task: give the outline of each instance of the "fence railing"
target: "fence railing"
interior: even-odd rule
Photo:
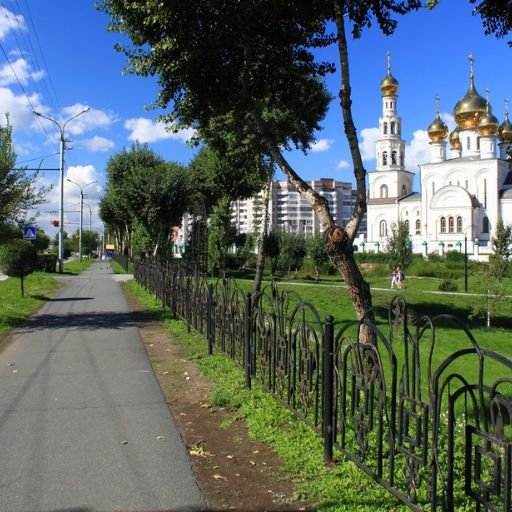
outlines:
[[[220,350],[244,368],[246,387],[256,381],[324,438],[324,459],[331,462],[334,448],[338,450],[413,510],[482,510],[511,512],[512,505],[512,361],[480,346],[463,323],[448,315],[420,318],[414,327],[409,326],[407,305],[401,297],[394,298],[389,305],[373,309],[374,324],[368,318],[338,326],[331,315],[322,320],[313,305],[303,301],[293,292],[281,291],[274,285],[267,287],[255,298],[238,288],[232,280],[222,279],[213,283],[200,276],[187,275],[184,271],[149,260],[135,264],[135,279],[164,303],[190,327],[204,335],[210,352]],[[358,342],[362,327],[374,331],[376,342],[371,345]],[[439,339],[440,326],[444,339]]]

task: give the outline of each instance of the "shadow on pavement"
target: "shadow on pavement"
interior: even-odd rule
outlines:
[[[133,312],[135,313],[123,312],[118,313],[112,312],[89,312],[87,313],[44,314],[33,316],[26,320],[18,329],[21,333],[31,332],[43,329],[58,329],[62,328],[71,329],[86,329],[91,330],[112,329],[117,330],[126,327],[131,327],[136,326],[141,322],[145,322],[153,320],[158,320],[159,315],[143,312]],[[80,300],[80,299],[73,298],[65,300]],[[87,298],[83,298],[82,300],[88,300]]]

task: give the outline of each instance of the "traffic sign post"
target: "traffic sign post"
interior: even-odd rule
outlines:
[[[36,240],[37,237],[36,232],[36,228],[31,226],[26,226],[28,227],[24,227],[23,235],[23,239],[26,240]]]

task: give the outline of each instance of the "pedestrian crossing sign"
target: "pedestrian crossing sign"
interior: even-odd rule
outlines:
[[[24,240],[36,240],[36,231],[35,227],[28,226],[30,227],[24,227],[24,231],[23,236]]]

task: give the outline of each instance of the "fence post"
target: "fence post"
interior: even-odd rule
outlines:
[[[213,332],[212,334],[213,326],[213,285],[210,283],[207,288],[207,333],[208,351],[208,355],[213,355]]]
[[[251,388],[251,345],[252,323],[252,298],[250,293],[246,293],[245,307],[244,344],[244,357],[245,379],[245,387],[249,389]]]
[[[334,370],[333,372],[334,360],[333,352],[334,350],[334,319],[330,314],[326,318],[324,339],[323,346],[323,424],[324,450],[324,462],[329,464],[332,460],[333,452],[333,391],[334,385],[333,380]]]

